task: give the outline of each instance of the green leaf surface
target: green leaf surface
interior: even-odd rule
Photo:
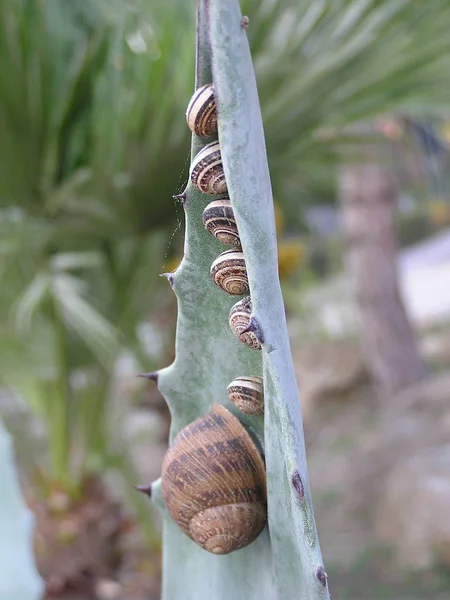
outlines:
[[[247,37],[241,25],[241,16],[237,0],[221,1],[211,0],[209,15],[213,78],[219,113],[219,136],[226,179],[246,261],[251,294],[253,315],[260,327],[264,336],[263,352],[265,407],[265,448],[268,494],[269,527],[278,598],[294,598],[310,599],[328,597],[327,589],[319,581],[316,574],[322,563],[307,480],[307,470],[300,402],[291,354],[282,295],[278,275],[277,247],[273,203],[262,121],[256,84]],[[300,499],[292,484],[293,472],[299,472],[303,484],[305,497]]]
[[[175,362],[159,373],[158,385],[170,408],[172,416],[171,439],[185,426],[208,411],[214,403],[223,404],[236,413],[226,394],[227,384],[238,375],[265,375],[266,418],[238,416],[260,440],[265,448],[268,483],[269,529],[247,547],[226,556],[214,556],[201,549],[184,535],[166,514],[164,532],[163,597],[167,599],[245,598],[317,600],[328,597],[328,592],[315,575],[322,564],[308,486],[300,404],[290,351],[283,302],[279,283],[274,213],[260,109],[249,48],[245,31],[241,26],[241,14],[237,0],[202,0],[199,5],[197,69],[197,87],[213,80],[219,115],[219,138],[229,192],[236,218],[247,265],[254,315],[262,329],[265,340],[262,353],[246,347],[233,336],[228,326],[228,313],[237,298],[231,298],[213,284],[209,272],[211,263],[224,248],[204,230],[201,213],[212,198],[200,193],[189,183],[186,192],[186,238],[182,263],[172,276],[172,284],[178,300],[178,313]],[[301,474],[306,497],[300,500],[292,486],[292,475],[296,470]],[[192,157],[206,143],[193,136]],[[154,489],[155,501],[161,505],[159,482]]]
[[[228,399],[226,387],[238,375],[262,375],[261,354],[246,347],[235,338],[228,327],[228,312],[237,299],[228,296],[214,285],[209,273],[212,262],[225,248],[207,233],[202,224],[202,211],[213,198],[200,193],[189,183],[187,190],[186,213],[186,234],[183,261],[173,275],[173,287],[178,299],[178,311],[176,345],[176,358],[173,364],[159,373],[159,388],[169,405],[172,417],[171,439],[185,426],[208,411],[215,402],[225,405],[232,411],[236,412]],[[259,572],[257,587],[261,600],[273,599],[270,547],[266,531],[249,547],[225,556],[216,556],[203,550],[183,534],[171,519],[167,518],[164,525],[163,548],[164,573],[163,584],[163,598],[209,599],[250,598],[256,585],[251,573]],[[198,86],[211,81],[208,44],[202,13],[199,25]],[[260,417],[248,417],[243,420],[262,441],[263,423]],[[192,151],[194,157],[204,142],[194,137]]]

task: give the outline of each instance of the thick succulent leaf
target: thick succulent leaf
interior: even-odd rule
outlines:
[[[278,597],[283,598],[297,597],[307,599],[328,597],[328,591],[318,579],[317,571],[323,568],[307,480],[307,472],[300,402],[290,349],[283,301],[279,281],[275,224],[272,195],[258,95],[247,38],[241,26],[241,16],[237,0],[222,2],[211,0],[209,15],[213,79],[219,114],[219,136],[226,179],[246,261],[251,293],[253,314],[261,329],[264,340],[263,349],[265,408],[265,447],[268,493],[269,526]],[[302,479],[302,499],[293,485],[294,473]]]
[[[212,198],[200,193],[189,183],[186,193],[186,234],[183,261],[173,275],[173,287],[178,299],[178,310],[175,363],[159,373],[159,387],[170,407],[172,418],[171,437],[177,434],[181,428],[207,412],[214,403],[224,404],[234,412],[226,391],[227,385],[238,375],[262,375],[261,354],[246,347],[233,336],[228,325],[228,312],[237,298],[232,298],[216,287],[210,277],[210,266],[224,247],[207,233],[202,224],[202,212]],[[273,598],[270,547],[266,532],[249,547],[225,556],[216,556],[203,550],[183,534],[171,519],[167,518],[164,525],[163,548],[164,561],[163,598],[207,599],[251,598],[256,588],[262,600]],[[203,18],[199,26],[198,85],[209,82],[211,78],[208,44]],[[261,418],[249,417],[246,421],[261,440],[263,435],[263,423]],[[192,152],[194,156],[203,144],[194,138]],[[160,498],[158,485],[154,490],[157,502]],[[258,581],[254,581],[253,573],[259,573]]]
[[[316,576],[322,564],[308,486],[300,406],[290,351],[283,304],[279,283],[274,214],[261,117],[250,53],[237,0],[200,0],[199,7],[197,86],[213,80],[219,114],[219,135],[226,176],[246,259],[255,316],[262,328],[266,342],[262,353],[246,347],[235,339],[228,326],[229,309],[235,301],[214,285],[209,274],[211,263],[224,248],[203,229],[202,211],[211,198],[199,193],[190,183],[186,191],[186,238],[182,263],[170,279],[178,300],[178,313],[175,363],[159,372],[158,384],[170,407],[172,416],[171,438],[187,424],[208,411],[214,402],[223,404],[234,411],[226,395],[227,384],[238,375],[260,375],[264,369],[266,402],[265,428],[262,418],[238,416],[259,438],[265,448],[268,479],[269,537],[267,530],[249,546],[226,556],[213,556],[192,543],[166,515],[164,533],[164,569],[163,596],[168,599],[177,598],[286,598],[318,599],[328,597],[327,589]],[[299,471],[306,496],[300,500],[292,484],[293,471]],[[194,136],[192,150],[193,157],[205,143]],[[153,487],[155,500],[161,505],[160,486]]]
[[[43,590],[43,583],[38,574],[34,563],[33,550],[33,519],[21,496],[14,461],[14,456],[11,439],[0,420],[0,487],[1,491],[0,510],[0,600],[40,600]]]

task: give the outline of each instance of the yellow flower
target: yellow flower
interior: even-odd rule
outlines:
[[[277,236],[280,236],[284,229],[285,219],[284,220],[284,215],[280,207],[275,203],[274,206],[275,219],[276,229]]]
[[[305,245],[299,240],[292,240],[280,241],[278,245],[278,260],[279,274],[281,279],[286,278],[294,274],[303,263],[305,258]]]
[[[428,218],[432,225],[436,227],[444,227],[450,224],[450,202],[440,199],[432,202],[427,206],[427,214]]]
[[[446,121],[439,129],[440,133],[447,143],[450,143],[450,122]]]

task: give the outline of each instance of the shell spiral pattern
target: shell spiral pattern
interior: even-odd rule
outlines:
[[[164,459],[162,469],[162,491],[167,509],[184,533],[205,549],[216,554],[224,554],[248,545],[259,535],[266,523],[266,481],[264,461],[256,445],[245,428],[235,416],[223,406],[214,405],[210,412],[187,426],[175,437]]]
[[[202,192],[210,195],[223,194],[227,192],[227,186],[221,156],[219,142],[216,141],[203,147],[200,151],[194,158],[191,167],[191,180],[194,186]]]
[[[186,113],[186,119],[189,129],[194,133],[202,137],[214,136],[217,132],[217,111],[212,84],[206,84],[195,91],[189,103]]]
[[[249,327],[251,316],[251,300],[249,295],[235,304],[231,309],[229,315],[229,324],[231,329],[238,339],[250,347],[256,349],[261,349],[261,344],[256,335],[251,331],[244,331]]]
[[[220,254],[211,266],[211,276],[216,285],[226,292],[231,295],[243,295],[249,293],[249,287],[245,262],[244,256],[241,251],[233,250],[229,250]]]
[[[203,222],[207,231],[214,236],[221,242],[227,245],[238,247],[241,245],[238,231],[230,200],[227,198],[222,198],[208,204],[203,213]]]
[[[249,377],[241,376],[232,381],[227,388],[228,395],[231,401],[242,413],[254,415],[264,415],[264,409],[263,382],[263,377]]]

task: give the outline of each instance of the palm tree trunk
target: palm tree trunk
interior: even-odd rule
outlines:
[[[339,180],[342,214],[342,221],[346,243],[346,261],[354,296],[359,314],[363,347],[368,367],[382,392],[389,394],[397,392],[423,379],[427,374],[427,367],[419,352],[417,342],[399,291],[396,240],[394,222],[397,188],[390,169],[377,160],[377,156],[371,150],[366,161],[359,164],[346,164],[341,167]]]

